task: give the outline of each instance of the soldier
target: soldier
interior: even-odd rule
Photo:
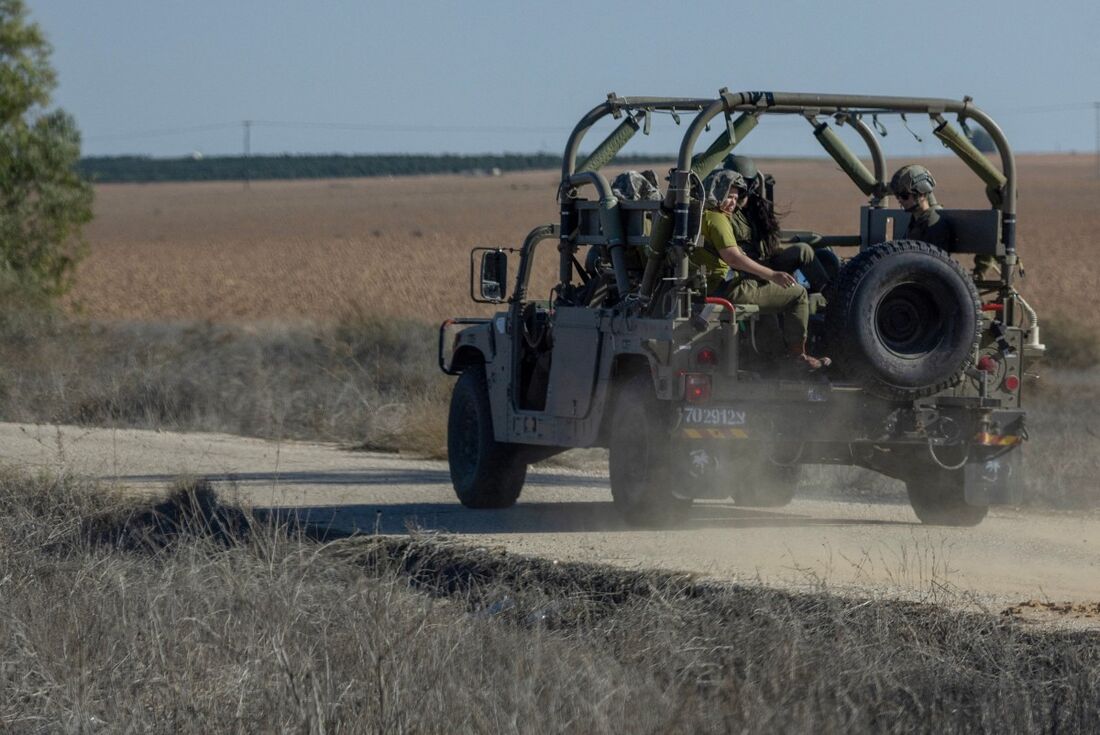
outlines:
[[[939,212],[939,208],[932,197],[935,181],[930,171],[922,165],[910,164],[899,169],[892,177],[889,188],[897,199],[900,206],[911,215],[904,239],[918,240],[935,245],[948,251],[952,250],[955,244],[955,233],[950,221]]]
[[[935,181],[930,171],[922,165],[910,164],[899,169],[892,178],[889,187],[903,209],[911,215],[904,239],[920,240],[938,246],[949,252],[953,251],[957,242],[954,229],[949,219],[940,212],[941,207],[935,199],[933,192]],[[976,279],[981,280],[989,268],[994,267],[994,258],[987,254],[975,255],[973,274]]]
[[[733,303],[757,305],[763,314],[781,314],[783,335],[789,355],[799,364],[810,370],[818,370],[831,364],[830,358],[816,358],[805,353],[809,312],[807,292],[790,273],[773,269],[749,257],[740,247],[734,233],[732,215],[746,200],[749,185],[739,173],[719,168],[705,179],[706,202],[701,225],[702,244],[693,250],[691,260],[694,265],[705,267],[707,272],[707,293],[729,299]]]
[[[823,250],[819,252],[806,243],[783,244],[779,240],[780,227],[773,203],[767,197],[765,191],[765,176],[759,172],[752,158],[731,154],[723,161],[723,168],[740,173],[745,179],[749,188],[747,201],[733,213],[732,217],[735,236],[747,255],[773,269],[789,273],[799,270],[809,283],[811,292],[820,293],[839,268],[839,261],[831,251]]]

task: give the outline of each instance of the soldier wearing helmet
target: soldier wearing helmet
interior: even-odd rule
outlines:
[[[922,165],[910,164],[899,169],[892,177],[889,188],[898,201],[899,205],[911,215],[904,239],[918,240],[932,244],[949,251],[953,249],[955,242],[955,233],[950,221],[939,212],[932,193],[935,186],[935,181],[930,171]]]
[[[728,298],[733,303],[757,305],[763,314],[782,314],[784,341],[792,359],[806,369],[815,370],[828,366],[831,362],[828,358],[816,358],[805,353],[809,312],[807,292],[789,273],[773,269],[749,257],[740,247],[734,233],[731,215],[744,203],[750,185],[740,173],[720,168],[707,176],[703,183],[707,195],[701,225],[702,243],[692,251],[691,260],[694,265],[705,267],[707,274],[707,294]]]
[[[759,172],[752,158],[731,154],[723,161],[723,168],[740,173],[749,184],[749,195],[744,205],[736,210],[732,216],[734,231],[738,241],[749,256],[773,269],[789,273],[800,271],[805,276],[812,292],[822,292],[831,275],[839,269],[839,261],[831,251],[818,252],[807,243],[782,244],[779,239],[780,228],[774,205],[770,200],[766,191],[768,182],[764,174]]]

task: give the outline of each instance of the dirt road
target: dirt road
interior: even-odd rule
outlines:
[[[905,501],[868,503],[833,499],[802,499],[775,511],[739,509],[727,502],[700,502],[684,528],[661,531],[628,529],[611,506],[606,470],[533,469],[518,506],[505,511],[473,511],[462,508],[453,496],[445,463],[345,450],[331,445],[269,441],[214,434],[185,434],[0,423],[0,464],[75,471],[138,490],[156,490],[183,474],[209,477],[225,495],[259,507],[294,507],[297,514],[344,531],[402,533],[411,528],[455,534],[473,543],[499,545],[512,551],[551,558],[691,571],[711,577],[803,588],[823,584],[870,594],[922,599],[960,596],[993,610],[1026,600],[1100,602],[1100,513],[1054,513],[996,510],[976,529],[945,529],[920,526]]]

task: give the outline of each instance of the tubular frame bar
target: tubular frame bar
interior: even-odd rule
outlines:
[[[577,157],[581,141],[590,128],[601,119],[609,114],[617,118],[624,112],[651,110],[672,111],[700,111],[713,102],[713,98],[626,97],[619,97],[612,94],[608,96],[608,100],[595,107],[582,117],[569,136],[563,157],[562,170],[562,181],[565,182],[576,171]]]
[[[873,162],[874,174],[878,187],[870,205],[877,207],[881,206],[882,199],[886,196],[886,162],[884,152],[872,128],[855,112],[837,113],[845,123],[852,126],[864,141],[871,153]]]
[[[989,115],[972,104],[969,99],[919,98],[884,96],[815,94],[775,92],[723,92],[721,96],[695,117],[684,136],[678,156],[677,168],[687,170],[690,166],[694,146],[708,122],[724,111],[741,111],[756,110],[766,113],[791,114],[830,114],[845,113],[856,114],[877,113],[884,114],[908,112],[923,113],[928,115],[954,113],[963,119],[969,118],[975,120],[990,134],[1001,160],[1002,170],[1007,180],[1004,200],[1000,208],[1002,215],[1002,241],[1004,245],[1007,268],[1004,274],[1005,286],[1011,286],[1016,257],[1015,237],[1016,229],[1016,203],[1017,181],[1014,155],[1002,131]]]

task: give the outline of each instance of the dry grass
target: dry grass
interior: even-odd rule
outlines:
[[[77,273],[77,285],[69,303],[97,320],[333,321],[355,307],[373,314],[415,316],[430,321],[479,311],[468,299],[468,250],[482,244],[518,246],[532,226],[556,221],[556,172],[526,172],[491,179],[451,176],[325,181],[257,182],[247,189],[238,183],[98,185],[95,220],[87,230],[91,253]],[[1096,179],[1091,156],[1050,155],[1020,157],[1019,250],[1029,273],[1021,288],[1043,317],[1062,313],[1094,326],[1100,303],[1093,244],[1100,227],[1100,180]],[[766,167],[778,177],[780,202],[790,212],[785,224],[830,233],[858,233],[859,194],[830,161],[779,161]],[[952,157],[927,161],[936,174],[941,202],[960,207],[988,207],[976,178]],[[550,246],[542,263],[549,274],[556,267]]]
[[[8,309],[0,317],[0,419],[9,421],[63,423],[189,431],[219,431],[263,437],[336,441],[379,449],[412,451],[429,456],[442,456],[445,449],[445,422],[451,382],[436,367],[435,328],[420,323],[355,317],[327,327],[249,327],[209,324],[97,324]]]
[[[369,537],[321,545],[300,534],[267,526],[213,501],[202,486],[183,486],[159,505],[127,506],[79,478],[29,477],[4,471],[0,479],[0,727],[4,732],[641,732],[838,731],[852,732],[1089,731],[1100,714],[1100,648],[1096,634],[1031,630],[1000,616],[956,613],[936,605],[848,599],[827,594],[792,594],[751,586],[712,586],[667,573],[624,571],[527,559],[432,539]],[[245,520],[227,535],[225,518]]]

